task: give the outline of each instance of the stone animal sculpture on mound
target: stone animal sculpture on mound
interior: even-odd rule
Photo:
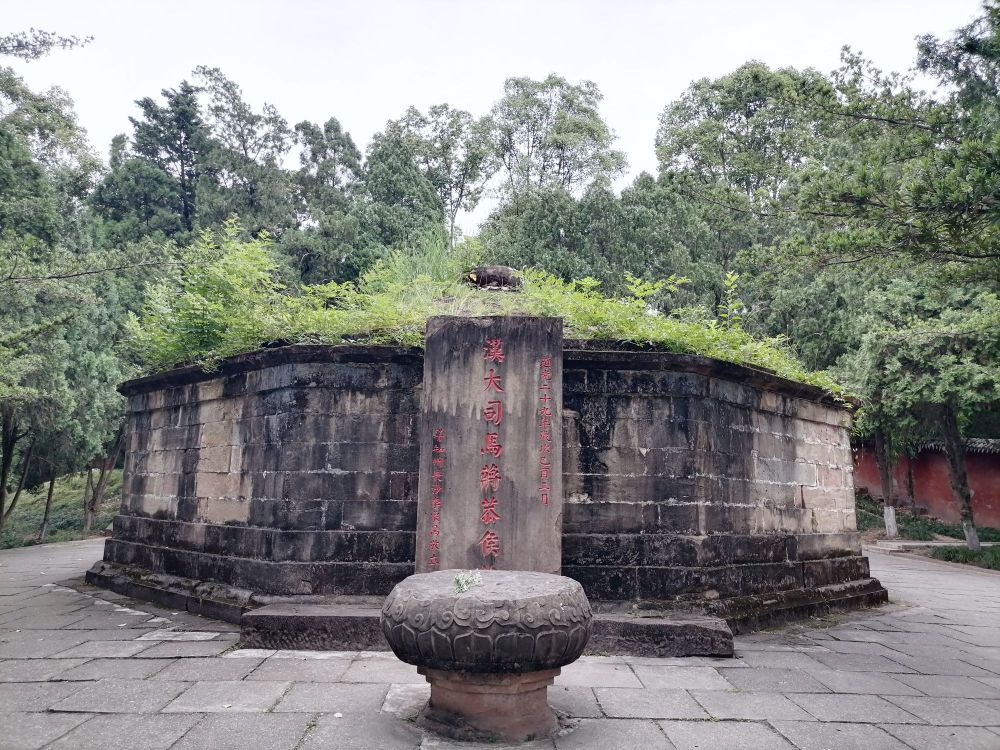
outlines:
[[[522,282],[514,269],[506,266],[480,266],[475,268],[467,274],[467,279],[471,285],[484,289],[495,290],[512,290],[520,288]]]

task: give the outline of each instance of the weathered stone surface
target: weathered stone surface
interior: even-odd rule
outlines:
[[[698,656],[729,657],[733,655],[733,634],[724,620],[715,617],[674,615],[667,617],[648,614],[644,617],[609,614],[600,614],[596,616],[589,649],[593,653],[650,657]]]
[[[450,570],[414,575],[397,585],[386,599],[382,612],[382,629],[391,649],[404,662],[437,670],[492,673],[515,673],[556,669],[577,659],[583,652],[591,633],[591,608],[581,586],[569,578],[530,571],[480,571],[481,580],[462,592],[455,581],[458,571]]]
[[[124,384],[129,413],[122,510],[106,549],[104,565],[93,568],[92,579],[121,591],[234,621],[269,597],[383,595],[414,570],[423,357],[414,349],[347,345],[281,347],[228,358],[212,374],[188,367]],[[669,613],[697,612],[726,618],[736,630],[778,623],[791,617],[885,601],[885,591],[868,576],[855,527],[847,411],[814,388],[706,358],[642,351],[605,350],[597,343],[566,342],[563,353],[563,572],[581,582],[591,601],[616,609],[623,602]]]
[[[274,604],[244,613],[241,620],[241,645],[247,648],[322,650],[384,650],[386,645],[379,619],[379,607],[354,604],[321,605],[299,604]]]
[[[534,570],[558,575],[562,524],[562,319],[504,315],[498,317],[435,317],[428,320],[424,365],[416,559],[417,572],[452,569]]]

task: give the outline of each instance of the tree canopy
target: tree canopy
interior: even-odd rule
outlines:
[[[964,466],[963,437],[1000,437],[1000,134],[1000,4],[990,1],[977,18],[948,38],[918,38],[913,72],[885,72],[847,47],[835,72],[770,67],[752,59],[723,77],[695,79],[676,101],[663,101],[654,143],[659,168],[619,184],[628,164],[601,112],[602,94],[595,82],[510,77],[486,112],[468,112],[447,104],[401,107],[381,131],[359,141],[336,103],[317,122],[288,120],[273,104],[254,101],[220,69],[204,65],[140,99],[102,160],[88,142],[65,91],[34,92],[12,69],[0,67],[0,296],[0,526],[22,487],[112,454],[123,414],[115,383],[134,373],[187,361],[207,362],[272,341],[338,341],[359,336],[413,343],[431,312],[496,310],[495,302],[461,285],[462,272],[475,263],[506,263],[524,275],[518,310],[562,314],[575,335],[697,352],[774,371],[859,398],[856,438],[876,442],[881,464],[931,438],[947,445],[956,499],[966,512],[970,545],[975,536]],[[0,36],[0,54],[22,62],[91,41],[34,30]],[[472,237],[461,231],[466,215],[488,203],[489,215]],[[915,75],[929,76],[937,86],[929,93],[918,88]]]

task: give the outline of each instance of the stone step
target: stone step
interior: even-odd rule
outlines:
[[[380,609],[349,603],[330,602],[322,604],[303,604],[281,603],[264,606],[244,613],[241,619],[241,646],[247,648],[308,650],[388,650],[379,622]],[[593,632],[586,654],[664,657],[693,656],[710,656],[729,657],[733,655],[733,634],[724,619],[710,616],[678,614],[641,616],[623,614],[595,613]]]

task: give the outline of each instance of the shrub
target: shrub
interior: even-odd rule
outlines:
[[[937,536],[944,536],[964,540],[964,532],[960,524],[949,524],[932,517],[915,514],[902,508],[897,508],[896,515],[899,537],[903,539],[917,541],[931,541]],[[856,501],[856,513],[858,530],[884,529],[883,504],[866,493],[858,493]],[[981,541],[991,542],[996,541],[1000,542],[1000,529],[989,527],[976,527]]]
[[[964,563],[1000,571],[1000,547],[995,546],[983,548],[975,551],[961,546],[949,546],[932,549],[931,556],[937,559],[952,562]]]

